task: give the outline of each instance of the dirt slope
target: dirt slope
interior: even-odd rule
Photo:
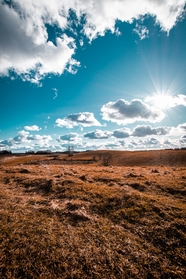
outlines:
[[[98,164],[100,163],[99,159],[99,155],[102,154],[112,154],[113,158],[112,162],[111,163],[112,165],[123,166],[162,166],[160,165],[167,166],[186,166],[186,150],[167,150],[145,151],[114,151],[98,150],[100,151],[81,152],[83,153],[75,154],[72,158],[72,160],[91,160],[95,156]]]

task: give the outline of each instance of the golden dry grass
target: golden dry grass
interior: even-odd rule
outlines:
[[[186,166],[186,150],[165,150],[143,151],[113,151],[99,150],[97,151],[93,151],[78,153],[74,153],[73,157],[69,157],[65,154],[37,155],[39,154],[18,156],[14,155],[5,156],[1,155],[0,158],[0,165],[3,161],[3,165],[18,164],[28,162],[33,164],[37,162],[42,163],[42,161],[47,161],[47,163],[57,164],[58,160],[53,161],[56,157],[61,160],[60,165],[64,159],[66,163],[67,162],[73,160],[75,165],[77,161],[79,163],[84,163],[85,161],[93,163],[94,158],[100,164],[99,158],[100,154],[111,154],[113,157],[112,164],[116,166],[161,166],[161,165],[165,166],[178,167],[182,167]]]
[[[68,165],[58,163],[50,157],[40,157],[25,156],[1,161],[0,172],[0,278],[14,279],[23,278],[107,278],[186,278],[186,205],[185,201],[186,189],[186,166],[175,167],[157,165],[128,167],[124,166],[112,166],[106,167],[100,166],[98,162],[91,165]],[[91,158],[91,154],[86,155],[76,154],[78,160],[87,158]]]

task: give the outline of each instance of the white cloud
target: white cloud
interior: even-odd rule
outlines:
[[[31,125],[33,126],[24,126],[24,129],[28,131],[38,131],[42,129],[36,125]]]
[[[70,142],[66,141],[59,141],[60,145],[63,150],[67,150],[69,146],[73,146],[74,150],[77,151],[83,151],[90,148],[87,148],[88,146],[86,142],[84,142],[80,139],[75,141]]]
[[[148,105],[140,100],[135,99],[130,102],[123,100],[125,99],[120,99],[115,102],[110,102],[106,104],[101,108],[102,114],[104,120],[111,121],[116,123],[119,125],[123,125],[128,123],[132,123],[138,121],[160,122],[165,116],[165,114],[161,111]]]
[[[71,142],[76,141],[82,140],[78,137],[80,136],[76,133],[68,133],[70,134],[63,135],[58,138],[60,139],[57,139],[58,142],[71,141]]]
[[[50,5],[45,5],[40,1],[30,1],[27,4],[23,1],[19,0],[14,2],[18,4],[15,10],[0,2],[0,34],[1,38],[0,49],[0,75],[8,75],[8,70],[13,70],[24,79],[37,83],[41,78],[50,73],[61,75],[65,69],[72,72],[74,66],[78,66],[80,64],[72,58],[76,48],[73,39],[64,34],[56,38],[56,46],[51,41],[47,41],[48,37],[45,25],[46,22],[55,22],[57,18],[52,19],[51,17],[54,13],[50,10]],[[63,28],[65,25],[66,19],[60,16],[58,16],[59,22],[57,23],[62,25],[62,21],[64,21]]]
[[[18,132],[18,136],[19,135],[23,137],[25,137],[29,135],[29,132],[22,130]]]
[[[154,138],[151,138],[143,142],[147,145],[145,146],[153,146],[151,145],[155,146],[153,145],[158,145],[159,143],[158,139]]]
[[[95,118],[93,113],[87,112],[83,112],[81,113],[71,114],[66,117],[62,119],[59,118],[55,121],[56,125],[56,126],[61,127],[72,128],[79,125],[84,127],[97,126],[101,126],[101,125]]]
[[[77,68],[80,64],[73,58],[76,48],[75,40],[65,34],[68,28],[74,33],[74,37],[77,37],[77,30],[72,29],[73,24],[72,20],[69,16],[69,10],[73,10],[77,17],[76,22],[77,27],[83,15],[86,20],[81,31],[82,36],[86,35],[88,39],[92,40],[99,36],[103,36],[107,30],[120,35],[120,32],[115,26],[116,20],[130,23],[135,19],[137,20],[146,15],[152,15],[163,30],[168,31],[174,26],[183,12],[185,0],[139,0],[86,0],[55,0],[51,1],[35,0],[25,1],[21,0],[7,1],[0,0],[0,75],[8,75],[11,69],[25,80],[38,83],[41,78],[50,73],[61,75],[66,70],[72,73],[76,73]],[[54,34],[54,40],[49,40],[49,35],[47,31],[46,24],[58,27],[59,33]],[[140,27],[136,29],[142,39],[148,32],[145,26]],[[82,45],[82,38],[79,43]]]
[[[23,130],[18,132],[18,135],[13,138],[7,139],[0,141],[0,148],[3,149],[11,148],[12,149],[30,149],[36,145],[39,147],[46,147],[49,145],[49,141],[53,140],[51,139],[53,138],[49,135],[32,135],[28,132]],[[37,142],[35,143],[33,145],[33,142]]]
[[[129,137],[131,133],[130,130],[131,129],[125,128],[121,129],[117,129],[113,131],[113,136],[116,138],[125,138]]]
[[[6,149],[8,148],[6,147],[9,147],[13,145],[13,140],[11,139],[6,140],[5,138],[5,140],[1,140],[0,143],[0,148],[3,149],[1,148]]]
[[[184,131],[186,131],[186,122],[182,124],[180,124],[178,125],[178,129],[180,129]]]
[[[154,137],[151,137],[144,139],[129,140],[126,144],[128,148],[129,148],[132,150],[147,150],[166,149],[170,149],[184,147],[186,146],[186,139],[185,141],[186,136],[183,136],[179,138],[163,138],[163,137],[158,139]]]
[[[89,132],[85,134],[84,133],[84,137],[91,139],[108,139],[112,137],[115,138],[120,138],[120,139],[124,138],[128,138],[130,135],[130,129],[126,128],[122,128],[124,129],[117,129],[112,131],[108,131],[96,129],[97,130]]]
[[[116,19],[120,20],[124,22],[131,22],[135,19],[138,19],[142,16],[149,14],[156,18],[156,22],[160,24],[161,28],[166,31],[169,31],[175,24],[178,18],[182,14],[185,3],[185,0],[178,0],[175,4],[175,0],[142,0],[138,1],[134,0],[123,0],[125,1],[117,0],[96,0],[94,1],[86,1],[84,4],[84,11],[87,18],[87,22],[84,28],[86,35],[90,38],[94,38],[98,35],[104,35],[107,30],[115,31],[115,21]]]
[[[183,135],[180,139],[180,143],[186,144],[186,135]]]
[[[112,136],[112,132],[99,130],[97,128],[97,130],[90,132],[89,132],[85,134],[84,133],[84,137],[91,139],[107,139],[111,137]]]
[[[125,141],[117,141],[110,143],[106,143],[105,145],[105,149],[114,150],[122,150],[123,149],[125,145]]]
[[[170,140],[171,139],[165,138],[163,142],[164,145],[166,145],[170,146],[172,144]]]
[[[43,141],[47,141],[52,140],[52,139],[50,135],[42,135],[44,136],[38,135],[29,135],[28,137],[27,135],[27,140],[32,140]]]
[[[135,28],[134,31],[136,33],[137,33],[141,40],[146,38],[146,36],[147,38],[149,34],[149,30],[144,26],[140,25],[137,23]]]
[[[52,88],[53,92],[54,90],[54,95],[53,99],[56,99],[58,96],[58,90],[56,88]]]
[[[153,128],[149,125],[142,125],[140,126],[141,125],[137,126],[134,130],[132,134],[132,136],[141,137],[143,137],[151,135],[164,135],[169,134],[171,127],[157,127]]]
[[[170,134],[169,132],[170,136],[171,136],[175,138],[183,135],[184,132],[185,134],[186,128],[186,123],[181,123],[183,124],[180,124],[176,127],[171,127]]]
[[[128,142],[128,148],[132,149],[133,150],[138,150],[155,149],[161,149],[161,145],[160,141],[156,138],[152,137],[153,138],[148,138],[144,140],[132,140]]]
[[[79,42],[80,46],[83,46],[84,44],[84,43],[83,39],[80,39]]]
[[[16,136],[12,139],[9,140],[10,144],[12,145],[17,144],[27,143],[28,141],[27,137],[29,136],[29,132],[27,132],[23,130],[21,131],[19,131],[17,136]]]

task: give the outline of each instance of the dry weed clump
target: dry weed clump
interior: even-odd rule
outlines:
[[[61,165],[46,164],[46,160],[42,159],[45,163],[36,165],[26,162],[26,166],[7,164],[0,167],[0,278],[14,279],[27,278],[59,279],[68,278],[132,278],[136,279],[153,278],[186,278],[186,230],[185,175],[186,167],[174,169],[167,167],[117,167]],[[158,172],[152,172],[155,168]]]

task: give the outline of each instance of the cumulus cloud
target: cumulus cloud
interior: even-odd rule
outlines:
[[[163,142],[164,145],[171,145],[172,144],[170,140],[171,139],[165,138]]]
[[[123,125],[128,123],[132,123],[138,121],[160,122],[165,116],[165,114],[161,111],[155,108],[154,108],[143,102],[141,100],[135,99],[130,102],[127,101],[123,99],[120,99],[115,102],[110,102],[104,105],[101,109],[102,115],[104,120],[111,121],[116,123],[119,125]]]
[[[153,135],[158,135],[160,136],[169,134],[171,127],[157,127],[153,128],[149,125],[139,125],[134,129],[135,130],[131,133],[130,129],[126,128],[121,129],[117,129],[112,131],[97,130],[89,132],[85,134],[84,133],[84,137],[91,139],[107,139],[111,137],[114,138],[122,139],[124,138],[128,138],[131,136],[139,137],[143,137]]]
[[[183,135],[180,139],[180,143],[186,144],[186,135]]]
[[[27,140],[32,140],[43,141],[47,141],[52,140],[51,136],[49,135],[41,135],[43,136],[39,135],[29,135],[28,137],[27,135]]]
[[[126,128],[122,129],[117,129],[113,131],[113,136],[116,138],[126,138],[130,136],[130,129]]]
[[[32,135],[28,132],[23,130],[18,132],[18,135],[13,138],[2,140],[0,142],[0,148],[7,149],[7,148],[16,149],[20,148],[18,149],[32,148],[32,141],[37,142],[37,146],[40,147],[47,147],[52,138],[50,135]]]
[[[90,139],[107,139],[111,137],[123,139],[121,138],[128,138],[130,135],[130,129],[126,128],[122,128],[124,129],[118,129],[111,131],[100,130],[98,129],[94,131],[86,133],[85,135],[84,133],[84,137],[86,137]]]
[[[125,146],[125,141],[123,140],[119,140],[121,141],[110,142],[112,143],[106,143],[105,145],[105,149],[114,150],[122,150]]]
[[[147,140],[146,139],[145,143],[147,146],[156,145],[160,144],[159,143],[158,139],[154,138],[151,138]]]
[[[84,137],[86,137],[90,139],[107,139],[111,137],[112,136],[112,132],[99,130],[97,128],[97,130],[90,132],[89,132],[85,134],[84,133]]]
[[[155,137],[148,137],[150,138],[141,139],[137,139],[127,140],[126,143],[127,149],[136,150],[151,150],[173,148],[178,148],[182,146],[184,146],[184,139],[180,138],[174,139],[176,138],[166,138],[162,137],[158,139]]]
[[[180,124],[176,127],[171,127],[170,134],[172,136],[175,138],[176,137],[182,136],[186,131],[186,123],[181,123],[183,124]]]
[[[0,75],[8,75],[11,69],[23,78],[32,82],[38,82],[41,78],[50,73],[61,75],[65,70],[75,73],[79,64],[73,57],[76,50],[76,43],[75,39],[78,31],[74,29],[74,26],[81,29],[82,36],[86,36],[89,40],[93,40],[98,36],[103,36],[108,29],[113,33],[119,34],[120,32],[115,25],[117,20],[130,23],[135,19],[137,20],[146,15],[152,15],[163,30],[168,31],[173,27],[181,16],[184,9],[185,0],[153,0],[143,0],[139,1],[133,0],[70,0],[58,0],[48,1],[36,0],[24,1],[20,0],[6,1],[0,0],[0,34],[1,38],[0,45]],[[53,40],[50,39],[47,29],[47,24],[53,27],[57,26],[59,32],[54,34]],[[147,34],[147,30],[145,26],[139,27],[139,25],[136,29],[142,39]],[[73,11],[76,16],[76,25],[70,16],[70,11]],[[72,32],[74,38],[68,36],[67,31],[69,28]],[[81,19],[84,18],[83,24]],[[82,38],[80,43],[82,46]]]
[[[71,114],[66,117],[62,119],[58,118],[55,122],[57,127],[61,127],[72,128],[75,126],[79,126],[79,125],[83,127],[97,126],[101,126],[101,125],[95,118],[93,113],[87,112],[83,112],[81,113]]]
[[[29,136],[29,132],[22,130],[23,131],[19,131],[17,136],[16,136],[12,139],[9,140],[9,141],[12,145],[15,144],[19,144],[28,142],[28,138],[27,137]]]
[[[129,142],[128,143],[128,147],[131,149],[143,150],[150,149],[160,149],[161,147],[160,141],[156,138],[153,137],[149,138],[148,138],[144,140],[132,140]]]
[[[186,131],[186,121],[185,123],[178,125],[178,129],[180,129],[184,131]]]
[[[71,142],[75,141],[80,140],[79,135],[76,133],[68,133],[70,134],[63,135],[59,137],[60,138],[56,140],[59,142],[68,141],[73,141]]]
[[[151,135],[165,135],[169,133],[171,128],[169,127],[159,127],[153,128],[149,125],[145,126],[147,125],[142,125],[140,126],[141,125],[137,126],[134,130],[132,134],[132,136],[141,137],[143,137]]]
[[[12,139],[8,139],[8,141],[6,138],[5,140],[1,140],[0,143],[0,148],[5,148],[5,150],[8,146],[9,147],[13,145],[13,140]]]
[[[65,140],[57,139],[57,140],[60,144],[60,145],[63,150],[67,150],[69,146],[73,146],[74,150],[79,151],[84,151],[88,149],[97,149],[97,146],[95,145],[90,144],[84,141],[83,142],[81,138],[77,138],[73,141],[69,141],[71,142]]]
[[[0,75],[9,75],[9,70],[13,70],[24,79],[37,83],[41,78],[50,73],[61,75],[65,69],[72,72],[79,63],[72,58],[76,47],[73,39],[64,34],[56,38],[56,45],[52,41],[48,41],[48,35],[46,29],[45,23],[57,20],[57,18],[51,19],[52,14],[53,14],[49,3],[48,5],[42,4],[42,1],[29,1],[26,6],[23,1],[19,0],[20,1],[14,1],[16,9],[0,2],[0,34],[1,38],[0,49]],[[58,24],[64,25],[66,21],[64,17],[59,17],[59,21]]]
[[[31,125],[33,126],[24,126],[24,129],[28,131],[38,131],[42,129],[40,127],[36,125]]]
[[[124,22],[131,22],[135,19],[138,19],[142,16],[148,14],[152,15],[156,18],[156,22],[160,24],[161,28],[166,31],[169,31],[175,24],[178,18],[182,14],[185,3],[185,0],[180,0],[175,2],[174,0],[163,0],[161,1],[157,0],[153,1],[149,0],[143,0],[139,1],[133,0],[126,0],[122,1],[118,0],[97,0],[93,1],[86,1],[86,4],[84,4],[84,11],[87,17],[87,21],[84,29],[87,36],[94,39],[98,35],[104,35],[106,30],[110,30],[115,33],[115,23],[116,19],[120,20]]]

